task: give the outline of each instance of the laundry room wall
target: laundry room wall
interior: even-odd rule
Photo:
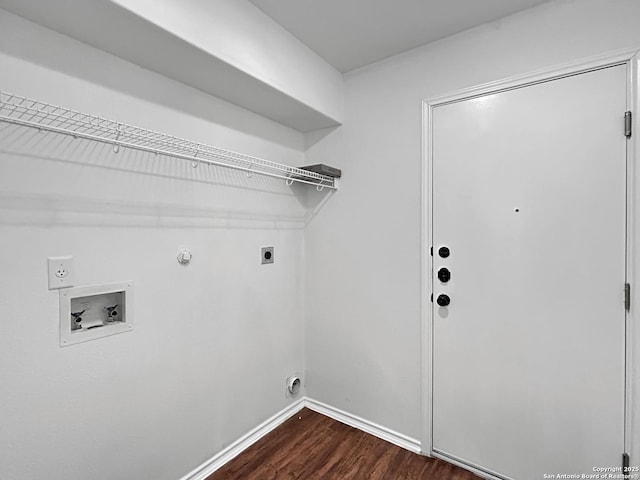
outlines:
[[[166,30],[238,68],[318,111],[339,121],[343,112],[342,89],[342,75],[335,69],[251,3],[232,0],[183,0],[179,2],[166,2],[161,5],[152,0],[115,0],[116,3]]]
[[[142,479],[177,480],[295,400],[285,396],[285,380],[291,373],[304,371],[303,312],[303,230],[307,212],[304,187],[287,186],[283,180],[203,165],[193,168],[191,162],[125,149],[115,154],[111,146],[0,122],[0,270],[0,379],[0,478],[4,480],[68,479],[117,480]],[[304,161],[302,134],[0,10],[0,90],[287,164],[301,165]],[[59,293],[47,288],[47,256],[73,255],[77,286],[129,281],[134,282],[133,331],[61,348],[59,344]],[[180,266],[175,258],[180,247],[190,247],[194,257],[190,266]],[[275,247],[275,264],[260,264],[262,246]]]
[[[421,288],[421,252],[428,246],[421,243],[422,102],[448,93],[623,48],[640,46],[640,2],[633,0],[560,0],[490,23],[346,74],[345,125],[309,148],[307,155],[310,163],[327,159],[344,171],[340,190],[306,229],[307,292],[307,382],[308,396],[415,439],[421,439],[422,374],[421,341],[421,299],[430,292]]]

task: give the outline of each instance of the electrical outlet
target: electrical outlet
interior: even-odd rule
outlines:
[[[73,256],[66,256],[64,257],[48,257],[48,269],[49,289],[60,289],[74,286],[75,280],[73,261]]]
[[[262,247],[261,250],[261,263],[264,264],[270,264],[274,263],[274,247],[270,246],[272,247]]]

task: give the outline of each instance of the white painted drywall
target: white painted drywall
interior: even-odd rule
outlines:
[[[199,0],[151,2],[140,0],[59,0],[55,2],[43,2],[39,0],[0,0],[0,7],[30,20],[148,69],[245,108],[300,131],[306,132],[340,125],[343,102],[342,75],[269,17],[246,0],[213,0],[204,2]]]
[[[633,0],[561,0],[494,22],[346,75],[345,124],[306,151],[309,162],[326,161],[344,170],[340,190],[306,228],[307,295],[307,385],[309,396],[414,438],[421,437],[421,297],[429,293],[421,290],[421,239],[421,102],[450,92],[625,47],[640,46],[640,2]],[[636,448],[634,465],[640,456]]]
[[[304,203],[300,192],[278,180],[204,166],[193,169],[188,162],[125,150],[115,155],[111,147],[0,123],[0,270],[0,382],[0,479],[5,480],[117,480],[140,479],[176,480],[292,402],[285,395],[285,380],[292,372],[304,372],[303,313],[302,295]],[[300,133],[138,67],[0,10],[0,89],[296,166],[304,162],[303,139]],[[47,289],[47,256],[73,255],[78,286],[132,280],[135,284],[134,331],[60,349],[58,331],[58,293]],[[275,264],[260,266],[260,246],[275,246]],[[175,258],[181,246],[188,246],[194,254],[190,267],[180,266]]]
[[[110,148],[0,128],[0,265],[11,276],[0,276],[0,408],[0,478],[27,480],[39,478],[177,479],[289,403],[280,384],[291,370],[304,371],[305,347],[297,342],[306,331],[307,388],[311,397],[417,439],[420,435],[420,187],[421,101],[447,92],[630,45],[640,45],[640,3],[632,0],[566,0],[547,5],[413,51],[347,76],[346,124],[302,152],[304,141],[299,133],[0,11],[0,88],[291,164],[322,162],[344,168],[342,187],[315,216],[303,235],[301,228],[308,203],[275,181],[215,170],[193,169],[187,164],[125,151],[113,157]],[[135,331],[63,349],[57,347],[57,295],[46,290],[46,256],[73,253],[79,281],[84,284],[125,280],[136,281]],[[269,268],[258,266],[258,247],[275,244],[277,263]],[[174,257],[182,244],[194,250],[192,266],[179,267]],[[303,287],[307,293],[307,325],[298,322],[303,309]]]
[[[183,0],[165,1],[160,5],[155,0],[111,0],[116,3],[188,42],[215,56],[331,118],[341,121],[343,114],[343,78],[338,71],[262,11],[246,0]]]

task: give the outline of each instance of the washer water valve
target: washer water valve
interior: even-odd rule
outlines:
[[[190,264],[192,257],[193,256],[191,251],[187,249],[183,249],[178,252],[177,258],[178,262],[183,265],[187,265]]]
[[[119,321],[117,309],[119,305],[117,304],[113,306],[105,306],[104,308],[106,312],[107,316],[106,323],[112,323],[116,321]]]
[[[71,329],[72,331],[82,329],[82,315],[85,313],[86,309],[79,312],[72,312],[71,314],[72,318]]]

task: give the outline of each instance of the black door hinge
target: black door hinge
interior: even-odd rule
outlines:
[[[628,475],[628,471],[630,463],[629,455],[627,453],[623,453],[622,456],[622,471],[623,475]]]
[[[628,312],[630,310],[631,294],[631,287],[629,283],[625,283],[624,292],[624,298],[625,308]]]
[[[631,111],[627,111],[624,115],[624,131],[626,138],[630,138],[632,134],[632,113]]]

